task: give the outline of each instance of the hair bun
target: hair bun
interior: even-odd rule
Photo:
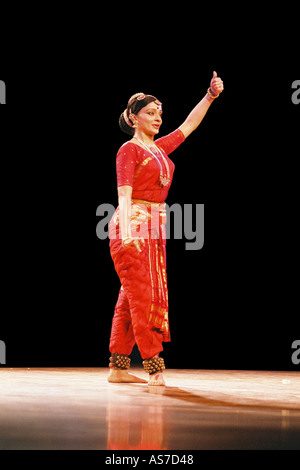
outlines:
[[[130,125],[128,125],[126,118],[125,120],[125,115],[127,114],[126,110],[120,115],[119,122],[119,126],[121,130],[127,134],[132,135],[130,136],[134,135],[134,130],[132,126]]]
[[[133,127],[133,125],[131,121],[128,116],[128,111],[126,108],[123,113],[123,116],[126,123],[129,127]]]

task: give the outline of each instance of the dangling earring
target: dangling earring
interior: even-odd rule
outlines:
[[[130,112],[129,117],[129,118],[133,124],[132,125],[133,128],[137,128],[137,121],[138,120],[134,121],[135,117],[133,113]]]

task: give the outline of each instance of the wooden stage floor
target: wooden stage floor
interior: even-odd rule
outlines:
[[[50,368],[40,369],[0,368],[0,449],[96,450],[100,449],[121,450],[147,449],[151,450],[244,449],[300,449],[300,372],[190,370],[169,370],[165,371],[166,387],[150,387],[146,384],[109,384],[107,380],[108,368]],[[136,375],[147,378],[143,369],[132,369]]]

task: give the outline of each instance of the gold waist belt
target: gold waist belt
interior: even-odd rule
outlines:
[[[150,201],[136,199],[132,199],[133,204],[134,203],[143,204],[147,206],[148,205],[149,205],[160,208],[163,210],[165,209],[165,202],[161,203],[154,202]]]

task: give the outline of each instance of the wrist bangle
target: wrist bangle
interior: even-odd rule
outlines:
[[[219,97],[219,94],[215,95],[213,94],[210,88],[210,86],[207,91],[207,92],[210,97],[210,98],[215,99]]]

